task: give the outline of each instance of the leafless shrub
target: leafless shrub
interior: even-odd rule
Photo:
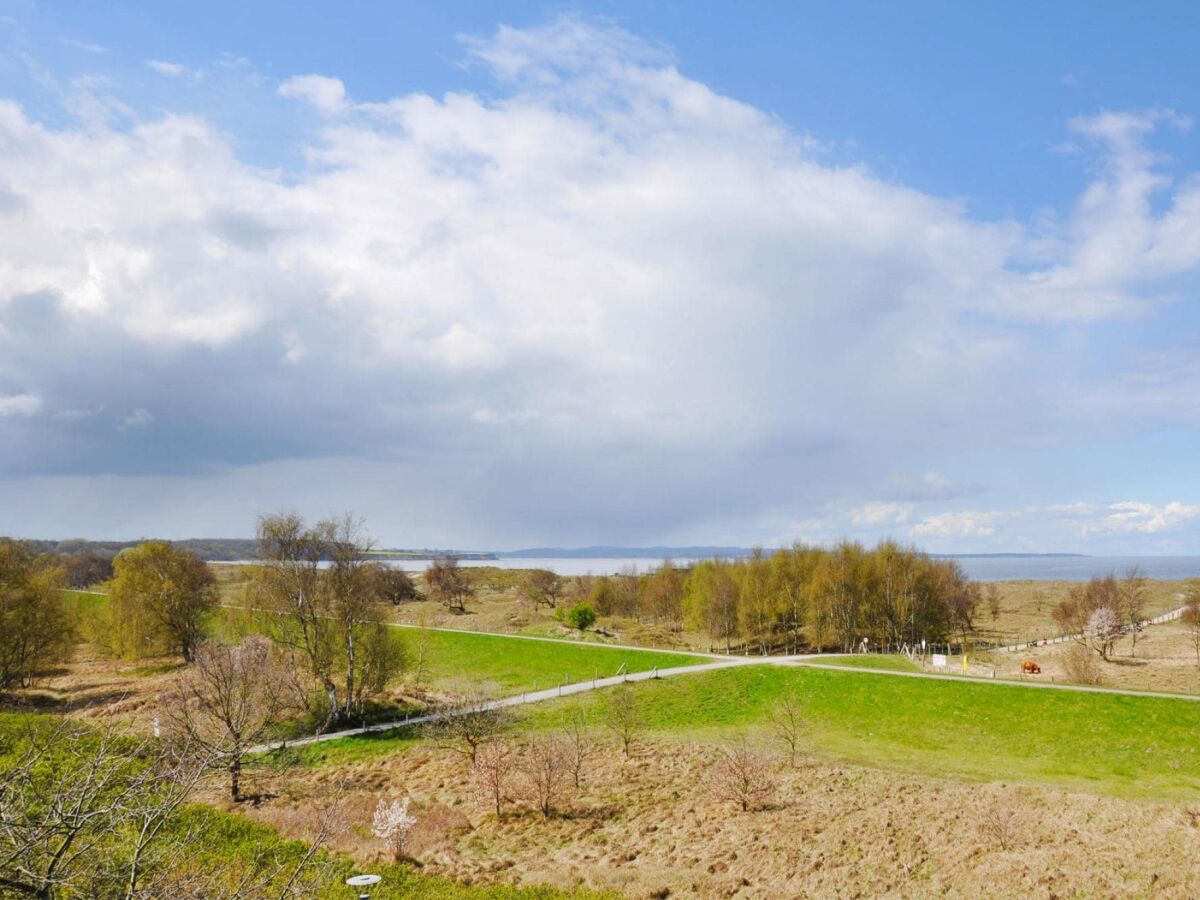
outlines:
[[[584,768],[597,749],[595,728],[588,713],[582,709],[576,709],[568,718],[561,731],[574,786],[578,789],[582,784]]]
[[[443,709],[436,720],[427,727],[427,733],[436,746],[461,754],[474,767],[479,747],[499,738],[511,724],[511,716],[507,710],[495,707],[494,691],[482,685],[471,685],[461,692],[458,701]]]
[[[1063,665],[1069,680],[1076,683],[1086,685],[1100,685],[1104,683],[1100,659],[1085,646],[1081,644],[1075,643],[1068,647],[1063,655]]]
[[[481,808],[494,810],[497,818],[501,817],[503,804],[506,800],[511,783],[517,767],[518,759],[512,748],[504,741],[494,741],[478,747],[472,773],[477,802]]]
[[[628,686],[620,686],[611,692],[605,709],[604,724],[619,740],[626,759],[630,756],[633,743],[641,734],[644,729],[644,718],[641,706],[632,688]]]
[[[525,795],[547,819],[561,800],[571,778],[571,766],[569,750],[558,736],[540,736],[531,741],[526,749],[521,763]]]
[[[709,787],[714,799],[736,803],[744,811],[761,808],[769,802],[774,795],[776,787],[769,757],[753,749],[742,739],[723,748],[722,757],[709,773]]]
[[[1017,844],[1023,832],[1025,819],[1022,813],[1023,792],[1014,792],[1014,795],[998,798],[983,810],[980,822],[980,829],[985,837],[1002,851],[1010,850]]]
[[[165,828],[194,790],[207,762],[202,756],[177,755],[156,742],[138,742],[126,729],[113,725],[95,732],[61,721],[51,727],[33,726],[22,736],[4,735],[3,743],[11,743],[15,752],[0,784],[0,887],[28,896],[51,897],[63,892],[88,896],[102,884],[121,885],[120,894],[133,897],[182,854],[186,839]]]
[[[770,725],[775,737],[786,748],[790,766],[795,767],[800,740],[804,725],[802,701],[796,693],[787,693],[779,700],[772,710],[770,716]]]

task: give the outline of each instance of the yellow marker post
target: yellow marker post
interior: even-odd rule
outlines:
[[[963,662],[963,670],[964,672],[968,671],[968,658],[964,653]]]

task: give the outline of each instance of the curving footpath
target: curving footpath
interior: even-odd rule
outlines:
[[[1061,635],[1051,638],[1036,639],[1032,641],[993,648],[991,652],[1014,652],[1065,643],[1082,638],[1082,633],[1066,635]],[[1187,606],[1181,606],[1146,620],[1143,627],[1156,624],[1161,624],[1181,618]],[[1180,600],[1184,599],[1184,594],[1177,594],[1175,599]]]
[[[486,702],[481,708],[488,710],[507,708],[554,699],[588,691],[627,683],[757,664],[781,663],[786,658],[772,657],[737,657],[696,665],[649,670],[561,685],[557,687],[507,696]],[[261,753],[283,748],[300,746],[428,723],[457,713],[452,709],[360,727],[250,747],[249,753]]]

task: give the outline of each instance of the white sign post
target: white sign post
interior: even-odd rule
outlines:
[[[947,668],[947,656],[944,654],[935,654],[932,655],[932,666],[936,668]]]

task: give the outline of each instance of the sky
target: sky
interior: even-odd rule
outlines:
[[[1200,10],[1196,3],[711,3],[148,3],[0,0],[0,533],[31,537],[249,536],[261,514],[290,509],[312,518],[356,512],[382,546],[776,545],[893,538],[936,552],[1200,553],[1200,71],[1193,47]]]

